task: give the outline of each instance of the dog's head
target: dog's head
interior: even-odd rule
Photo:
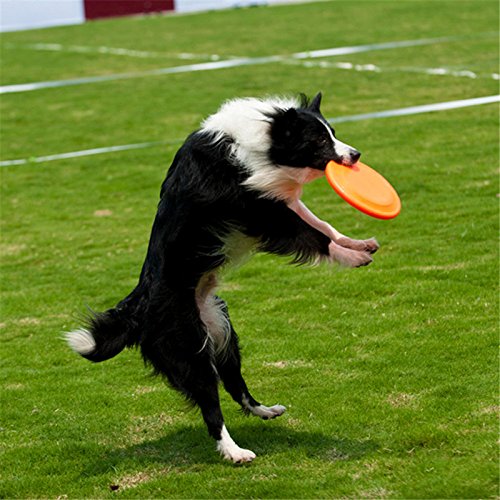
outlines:
[[[332,160],[343,165],[352,166],[360,157],[360,152],[337,139],[334,130],[320,112],[321,93],[318,93],[310,103],[304,98],[301,106],[278,110],[272,117],[270,133],[271,145],[269,152],[270,158],[273,162],[279,165],[302,168],[310,167],[319,170],[324,170],[328,162]]]

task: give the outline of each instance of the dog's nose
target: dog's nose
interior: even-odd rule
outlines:
[[[351,159],[353,163],[356,163],[359,159],[361,155],[361,154],[359,151],[355,150],[353,150],[350,154]]]

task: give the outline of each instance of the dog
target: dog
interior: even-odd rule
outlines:
[[[66,340],[72,349],[88,360],[98,362],[114,357],[126,347],[139,346],[144,360],[199,409],[222,457],[235,463],[251,462],[256,456],[252,451],[240,448],[232,439],[225,425],[219,402],[219,381],[245,412],[268,420],[282,415],[286,409],[283,405],[265,406],[253,398],[242,376],[238,338],[230,319],[226,303],[216,295],[219,274],[225,267],[237,263],[249,252],[260,251],[291,257],[296,264],[327,262],[349,267],[367,266],[379,245],[375,239],[354,240],[344,235],[314,215],[300,199],[303,185],[324,175],[325,168],[330,159],[350,167],[360,158],[360,152],[336,138],[335,133],[320,111],[321,96],[319,92],[311,101],[304,96],[293,98],[247,98],[230,100],[202,123],[201,128],[190,135],[178,151],[161,187],[160,199],[139,281],[134,290],[114,307],[100,314],[92,314],[84,327],[66,334]]]

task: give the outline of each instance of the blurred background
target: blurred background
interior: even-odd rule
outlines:
[[[0,31],[10,31],[64,25],[78,24],[90,19],[163,12],[176,12],[180,13],[219,9],[285,3],[292,3],[285,0],[243,0],[239,1],[229,0],[2,0],[0,15]]]

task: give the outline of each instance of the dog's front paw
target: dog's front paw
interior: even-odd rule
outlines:
[[[367,252],[371,254],[375,253],[379,248],[380,246],[374,237],[367,240],[357,240],[346,237],[342,237],[336,240],[336,242],[339,245],[345,248],[363,252]]]
[[[332,241],[329,246],[329,251],[330,259],[338,263],[343,266],[348,267],[355,268],[369,265],[373,260],[370,254],[366,251],[361,251],[355,250],[341,246]]]

